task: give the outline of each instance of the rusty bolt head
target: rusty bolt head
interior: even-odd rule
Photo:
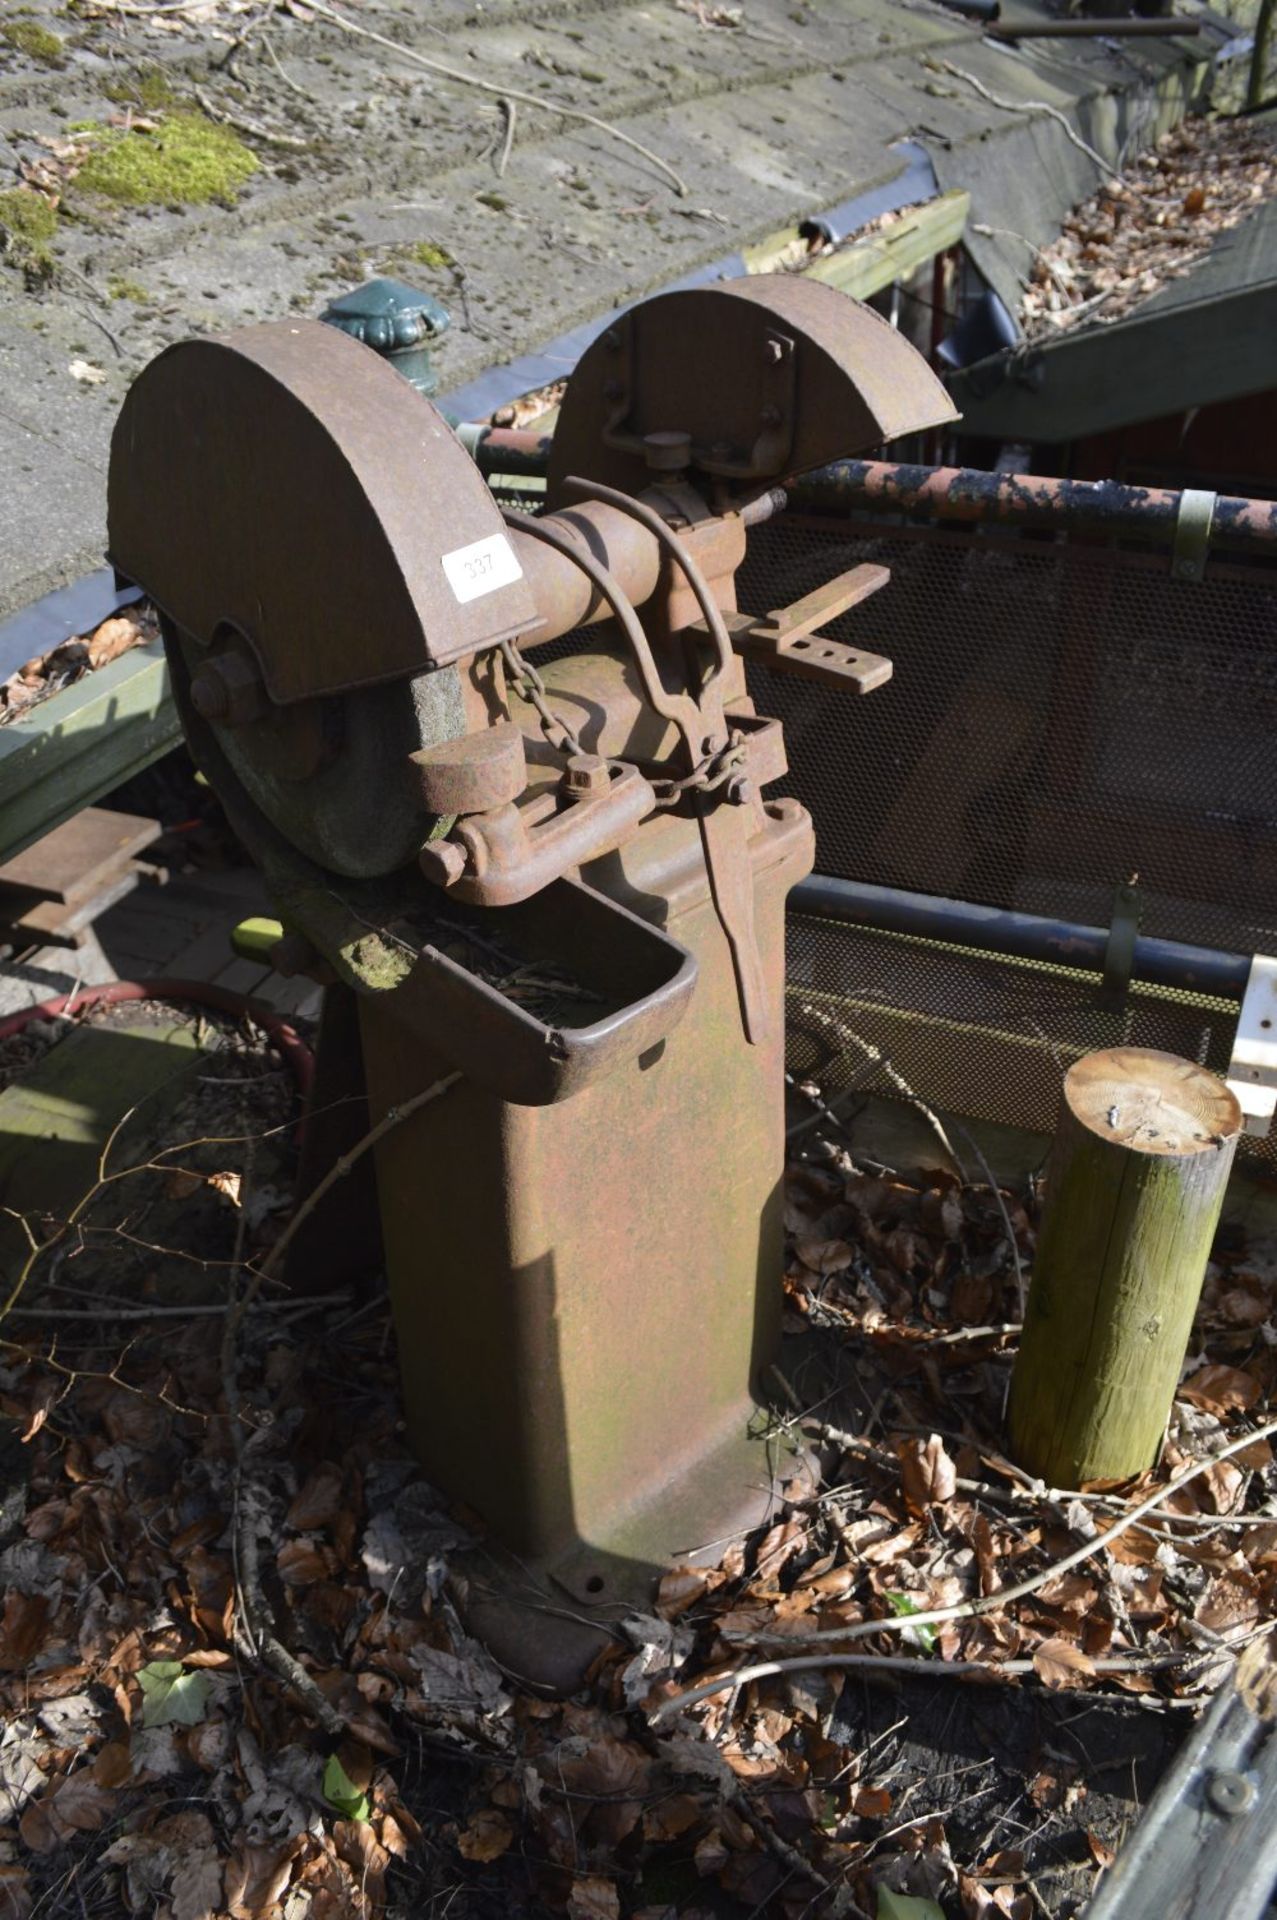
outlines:
[[[562,781],[562,787],[566,797],[572,800],[595,797],[607,792],[610,785],[610,775],[607,760],[595,755],[577,754],[568,759]]]
[[[752,796],[752,786],[748,776],[743,773],[739,773],[732,776],[726,784],[726,798],[730,804],[741,805],[747,803]]]
[[[614,327],[607,330],[603,337],[605,346],[612,351],[618,351],[621,345],[621,335],[619,330]]]
[[[218,725],[233,727],[246,724],[263,716],[269,703],[256,665],[242,653],[226,652],[209,659],[198,668],[192,679],[190,693],[192,705],[203,718]]]
[[[421,849],[418,857],[420,870],[425,878],[433,884],[445,888],[453,884],[462,877],[466,869],[467,859],[465,850],[454,842],[445,839],[426,843]]]

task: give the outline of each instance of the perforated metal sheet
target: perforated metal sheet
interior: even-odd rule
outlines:
[[[752,686],[761,709],[783,719],[791,766],[789,786],[816,814],[820,870],[854,879],[1107,926],[1116,885],[1139,872],[1145,933],[1236,951],[1274,950],[1277,934],[1277,577],[1212,563],[1200,586],[1172,581],[1166,557],[1109,551],[1031,537],[915,531],[782,519],[756,530],[741,581],[742,604],[754,612],[792,600],[842,569],[869,559],[892,567],[891,585],[829,630],[894,658],[894,680],[864,700],[841,698],[811,684],[756,670]]]
[[[754,531],[740,582],[741,606],[757,613],[789,603],[848,567],[870,560],[892,568],[891,585],[828,629],[836,637],[893,657],[893,681],[862,699],[751,666],[750,687],[760,711],[783,719],[791,772],[778,789],[798,796],[816,818],[819,870],[835,876],[1107,926],[1117,885],[1138,872],[1145,933],[1245,953],[1277,950],[1277,579],[1272,572],[1211,562],[1203,584],[1172,581],[1167,555],[1125,552],[1025,534],[907,529],[845,519],[783,517]],[[876,1049],[929,1105],[1048,1133],[1054,1126],[1063,1070],[1084,1051],[1120,1043],[1166,1049],[1222,1072],[1228,1062],[1237,1012],[1232,1003],[1134,985],[1121,1013],[1105,1006],[1095,976],[791,914],[789,930],[790,1070],[815,1075],[830,1092],[898,1093]],[[1243,1157],[1277,1169],[1277,1139],[1245,1141]],[[546,653],[589,643],[579,634]]]

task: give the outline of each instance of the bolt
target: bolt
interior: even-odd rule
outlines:
[[[603,336],[605,346],[612,351],[619,351],[621,344],[621,334],[617,328],[609,328]]]
[[[261,718],[269,703],[255,663],[243,653],[226,651],[206,660],[197,670],[192,679],[190,693],[192,704],[203,719],[228,727],[240,726]]]
[[[785,355],[784,347],[781,341],[774,337],[769,337],[765,343],[765,360],[770,365],[777,365],[784,359]]]
[[[587,754],[569,756],[561,783],[566,798],[573,801],[596,797],[608,790],[610,783],[608,763],[601,756]]]
[[[646,434],[643,438],[644,459],[649,469],[658,472],[676,473],[684,471],[691,461],[691,434],[681,430],[660,430]]]
[[[760,418],[764,426],[774,426],[779,425],[782,417],[780,409],[773,405],[766,405],[761,411]]]
[[[747,775],[740,773],[732,776],[726,784],[726,798],[729,803],[736,805],[746,804],[752,796],[752,787]]]
[[[427,843],[421,848],[418,859],[420,869],[424,877],[433,884],[445,888],[453,884],[462,877],[466,869],[467,861],[465,849],[447,839]]]
[[[191,683],[190,694],[192,704],[201,717],[213,723],[224,720],[229,709],[229,691],[219,673],[210,664],[198,669]]]
[[[615,379],[611,379],[605,382],[603,389],[604,398],[613,402],[623,397],[624,388],[621,382]]]
[[[1211,1806],[1218,1812],[1230,1817],[1235,1817],[1247,1811],[1256,1799],[1255,1784],[1247,1776],[1235,1770],[1222,1769],[1213,1772],[1207,1783],[1207,1798]]]

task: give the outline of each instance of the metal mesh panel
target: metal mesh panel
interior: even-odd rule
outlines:
[[[821,871],[856,879],[1106,926],[1117,884],[1139,872],[1145,933],[1236,951],[1272,951],[1277,942],[1277,580],[1213,563],[1202,585],[1172,582],[1166,559],[1015,536],[947,534],[783,518],[755,531],[741,581],[741,604],[753,612],[786,604],[847,567],[872,559],[893,569],[890,586],[828,629],[834,636],[892,656],[896,672],[885,688],[859,700],[761,669],[751,675],[758,706],[783,719],[791,768],[788,788],[813,809],[819,834]]]
[[[757,531],[741,584],[741,604],[753,612],[784,604],[862,560],[890,566],[891,586],[828,630],[838,637],[891,655],[896,673],[886,688],[861,701],[759,669],[750,676],[758,706],[784,720],[791,770],[786,784],[815,814],[822,872],[1105,926],[1118,882],[1139,873],[1145,932],[1246,953],[1277,947],[1277,647],[1277,587],[1271,574],[1215,565],[1200,586],[1171,581],[1166,559],[1014,536],[878,528],[844,521],[780,521]],[[833,1091],[896,1092],[874,1049],[935,1107],[1046,1132],[1054,1126],[1062,1071],[1084,1051],[1120,1043],[1158,1048],[1225,1070],[1237,1014],[1232,1003],[1134,985],[1120,1014],[1102,1003],[1095,976],[793,915],[789,943],[789,1064]],[[1277,1139],[1245,1139],[1244,1160],[1277,1164]]]
[[[1089,1050],[1121,1044],[1169,1051],[1221,1072],[1228,1064],[1236,1008],[1229,1002],[1136,985],[1119,1013],[1097,999],[1094,976],[1042,963],[995,959],[984,953],[792,914],[788,925],[788,1066],[797,1074],[816,1078],[832,1101],[848,1089],[895,1098],[899,1090],[883,1060],[927,1103],[948,1112],[1048,1133],[1055,1126],[1062,1073]]]
[[[754,531],[739,582],[741,607],[754,613],[785,605],[864,560],[891,567],[890,586],[826,630],[838,638],[892,657],[894,679],[866,699],[751,666],[750,688],[760,711],[783,720],[791,773],[776,789],[801,798],[816,820],[819,870],[836,876],[1106,926],[1118,883],[1139,873],[1144,933],[1245,953],[1277,950],[1277,579],[1273,572],[1211,563],[1204,583],[1173,582],[1166,557],[1096,548],[1032,535],[897,528],[861,521],[784,516]],[[1233,1003],[1134,984],[1120,1013],[1102,1003],[1096,975],[790,914],[788,949],[789,1067],[818,1077],[828,1092],[898,1093],[878,1054],[937,1109],[1049,1133],[1055,1125],[1062,1071],[1085,1051],[1120,1044],[1159,1048],[1224,1071],[1237,1017]],[[1243,1158],[1277,1166],[1277,1135],[1243,1141]],[[541,661],[590,645],[589,629],[537,651]]]

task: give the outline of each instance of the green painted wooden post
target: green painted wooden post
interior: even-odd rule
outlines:
[[[1138,1474],[1153,1464],[1174,1395],[1242,1121],[1238,1102],[1216,1075],[1172,1054],[1117,1047],[1085,1056],[1068,1071],[1049,1169],[1045,1208],[1009,1408],[1012,1458],[1049,1485],[1068,1488]]]

